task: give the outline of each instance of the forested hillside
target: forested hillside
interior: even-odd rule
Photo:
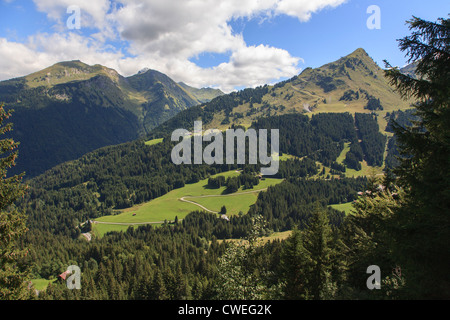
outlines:
[[[12,212],[25,212],[28,231],[21,227],[16,254],[4,255],[5,259],[16,259],[16,269],[27,270],[27,298],[39,300],[51,299],[252,300],[336,300],[449,298],[448,254],[449,234],[448,168],[449,88],[449,21],[442,19],[433,25],[414,17],[409,23],[417,32],[401,41],[403,51],[414,46],[411,60],[417,60],[413,77],[395,68],[380,69],[362,48],[322,68],[304,70],[300,75],[273,86],[267,85],[219,96],[173,115],[169,103],[180,109],[194,97],[194,89],[186,96],[187,91],[155,71],[147,70],[127,79],[105,74],[102,68],[89,71],[97,75],[79,80],[86,75],[72,75],[76,81],[62,84],[58,80],[44,75],[2,83],[10,94],[7,98],[17,103],[19,89],[29,80],[29,93],[45,89],[49,95],[32,111],[47,110],[49,100],[76,96],[77,106],[86,103],[86,113],[92,112],[100,101],[119,113],[124,91],[143,110],[151,111],[168,120],[154,128],[143,138],[94,150],[74,160],[61,163],[22,184],[20,176],[2,177],[2,231],[25,220],[8,220]],[[174,164],[170,155],[177,142],[169,140],[173,130],[181,128],[191,130],[195,120],[203,120],[203,129],[279,129],[279,154],[272,154],[273,160],[279,157],[279,171],[272,177],[261,174],[261,164]],[[1,152],[7,154],[0,166],[1,172],[6,173],[17,157],[14,140],[2,137]],[[81,290],[69,290],[61,275],[70,264],[81,268]],[[136,129],[156,125],[152,116],[126,109],[137,118]],[[239,201],[249,195],[253,204],[234,212],[224,205]],[[146,207],[154,219],[132,222],[140,208]],[[9,133],[10,126],[2,123],[10,115],[1,108],[0,133]],[[162,206],[158,200],[178,190],[178,194]],[[182,213],[181,206],[187,202],[198,209]],[[110,225],[103,233],[96,232],[99,224]],[[173,95],[157,95],[170,87]],[[412,99],[419,99],[414,110],[410,110]],[[369,274],[374,265],[381,273]],[[165,210],[172,209],[174,220]],[[95,90],[101,86],[108,94]],[[30,290],[43,283],[37,291]],[[116,86],[122,80],[127,85]]]
[[[303,114],[299,113],[275,114],[268,113],[253,120],[248,126],[257,129],[280,129],[280,157],[288,157],[282,160],[276,177],[286,180],[259,193],[255,204],[247,212],[224,219],[215,214],[199,211],[190,213],[180,221],[164,223],[160,226],[131,227],[125,232],[113,232],[97,238],[93,232],[89,243],[80,234],[92,231],[91,221],[104,216],[118,214],[122,210],[157,199],[171,191],[230,170],[242,170],[239,179],[223,179],[227,193],[234,194],[243,186],[248,190],[258,183],[259,166],[239,165],[174,165],[169,156],[175,144],[169,140],[173,128],[191,128],[194,120],[203,119],[207,127],[214,124],[216,115],[224,113],[230,121],[223,121],[222,126],[237,128],[240,117],[234,113],[235,108],[247,104],[261,104],[272,88],[264,86],[254,89],[247,89],[214,98],[211,102],[189,108],[189,112],[182,112],[156,129],[149,136],[164,138],[155,143],[147,143],[142,139],[113,146],[104,147],[84,155],[78,159],[60,164],[29,181],[29,190],[18,206],[27,213],[30,232],[24,241],[37,249],[27,258],[36,262],[31,273],[35,279],[51,279],[63,271],[68,262],[89,269],[83,276],[83,285],[86,289],[77,293],[64,291],[62,285],[52,284],[40,297],[76,298],[89,297],[135,299],[177,299],[182,298],[213,299],[224,295],[215,283],[220,283],[222,275],[217,272],[218,257],[225,253],[227,246],[216,239],[251,239],[256,216],[266,222],[259,232],[260,236],[306,228],[316,219],[314,212],[323,212],[331,228],[338,230],[346,226],[346,214],[329,206],[353,202],[369,185],[363,173],[360,178],[346,177],[347,168],[359,170],[363,162],[375,166],[383,166],[383,156],[386,137],[380,131],[377,114],[352,112]],[[270,278],[260,279],[265,286],[271,287],[284,277],[284,271],[277,267],[283,246],[275,241],[254,249],[259,253],[252,257],[266,272],[276,274],[279,280]],[[154,91],[152,77],[162,76],[155,72],[148,71],[130,78],[129,85],[140,90]],[[337,296],[345,296],[348,285],[342,282]],[[288,293],[274,289],[273,297],[282,298]],[[99,290],[93,289],[89,283],[97,283]],[[332,245],[337,254],[340,250],[336,243]],[[113,283],[106,281],[110,276],[116,279]],[[152,270],[144,280],[141,275]],[[345,234],[339,233],[343,241]],[[74,81],[73,86],[82,84]],[[183,253],[175,258],[176,252]],[[134,270],[132,277],[128,270]],[[162,257],[161,250],[166,252]]]
[[[30,181],[29,191],[20,206],[28,212],[30,232],[23,241],[36,249],[26,258],[35,261],[33,277],[43,279],[50,279],[62,272],[68,263],[83,266],[83,289],[78,292],[68,292],[63,285],[51,284],[39,298],[64,298],[153,299],[212,299],[222,296],[221,288],[217,286],[222,275],[217,272],[217,259],[228,249],[224,242],[218,243],[216,239],[250,238],[254,224],[252,218],[260,215],[266,222],[261,235],[306,228],[317,205],[326,212],[332,226],[339,228],[344,225],[345,214],[328,206],[357,200],[357,193],[366,189],[367,178],[340,178],[327,181],[323,174],[320,180],[310,179],[321,174],[318,163],[333,164],[347,142],[358,143],[355,119],[351,114],[329,114],[310,117],[305,115],[279,116],[262,119],[254,123],[254,128],[267,127],[280,127],[280,145],[282,153],[289,153],[296,157],[281,162],[278,176],[287,180],[261,193],[249,212],[226,220],[208,212],[193,212],[179,222],[158,227],[144,226],[130,229],[124,233],[111,233],[88,243],[79,236],[84,229],[81,225],[86,220],[113,213],[117,210],[157,198],[175,188],[179,188],[218,173],[240,168],[249,173],[259,171],[258,166],[214,165],[187,165],[175,166],[167,156],[174,144],[167,139],[157,144],[147,145],[142,140],[104,148],[88,154],[77,160],[61,164]],[[282,248],[281,243],[276,241],[257,248],[258,254],[252,258],[264,270],[282,277],[283,271],[277,267]],[[276,285],[275,278],[262,280],[266,286]],[[273,291],[273,297],[283,298],[283,291]]]
[[[30,226],[76,237],[80,231],[77,227],[81,222],[108,214],[112,214],[114,210],[119,210],[157,198],[176,188],[205,179],[214,174],[240,168],[236,165],[173,165],[170,156],[171,150],[175,144],[167,137],[163,142],[153,145],[146,145],[142,140],[104,148],[85,155],[79,159],[59,165],[30,181],[30,190],[23,204],[30,216]],[[330,173],[339,176],[345,172],[345,165],[336,162],[338,156],[342,153],[345,143],[361,146],[363,157],[369,159],[373,154],[377,154],[381,144],[384,149],[385,137],[377,131],[371,135],[362,136],[362,141],[358,142],[358,133],[355,118],[348,113],[340,114],[315,114],[311,119],[305,115],[286,115],[261,119],[254,123],[254,128],[280,128],[280,152],[303,159],[300,161],[293,159],[281,162],[279,171],[275,177],[288,178],[293,176],[305,178],[321,174],[325,177],[325,172],[319,172],[316,162],[322,166],[330,168]],[[377,128],[377,123],[374,117],[368,116],[364,123],[365,128]],[[252,171],[258,172],[258,166],[253,166]]]
[[[194,95],[165,75],[153,70],[148,70],[130,77],[123,77],[114,70],[100,65],[90,66],[79,61],[68,61],[59,63],[27,76],[0,82],[0,101],[4,102],[7,109],[14,109],[14,137],[21,142],[21,156],[11,173],[26,172],[26,178],[33,177],[62,162],[75,159],[86,153],[102,147],[134,140],[147,133],[153,128],[162,123],[181,111],[222,94],[220,91],[204,95],[200,100]]]

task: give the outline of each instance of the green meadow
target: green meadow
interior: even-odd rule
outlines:
[[[265,178],[256,186],[252,189],[243,190],[242,188],[232,195],[224,195],[225,187],[214,189],[208,188],[208,178],[193,184],[186,185],[182,188],[173,190],[162,196],[145,203],[141,204],[119,211],[118,214],[98,218],[93,225],[93,234],[100,237],[107,232],[126,230],[130,225],[149,224],[159,225],[165,221],[172,222],[175,218],[182,219],[192,211],[203,210],[202,208],[193,203],[186,202],[179,200],[182,198],[200,204],[212,211],[220,211],[221,206],[225,205],[227,209],[227,215],[237,214],[241,211],[245,214],[251,205],[256,202],[258,191],[263,190],[272,185],[280,183],[283,179]],[[239,175],[239,171],[231,171],[217,174],[226,177]]]
[[[216,196],[197,197],[187,198],[186,199],[197,203],[213,211],[219,212],[222,206],[226,207],[228,216],[235,215],[240,212],[247,213],[251,205],[255,203],[257,199],[258,195],[261,190],[264,190],[270,186],[280,183],[283,179],[265,178],[259,182],[259,184],[252,189],[248,189],[244,190],[242,188],[237,192],[232,194]]]
[[[285,240],[292,234],[291,230],[287,231],[279,232],[274,232],[268,236],[264,236],[257,239],[260,241],[264,244],[270,241]],[[246,242],[246,240],[238,239],[227,239],[225,240],[220,239],[216,240],[220,243],[225,242],[236,242],[242,241]]]
[[[163,140],[163,138],[156,138],[158,139],[153,139],[145,142],[145,145],[152,146],[150,145],[155,145],[161,143]]]
[[[347,177],[373,176],[378,175],[382,175],[383,173],[383,167],[375,167],[369,166],[365,160],[361,162],[361,170],[358,171],[350,168],[346,168],[345,175]],[[338,163],[343,164],[347,154],[350,150],[350,144],[352,143],[345,143],[344,148],[344,149],[339,156],[336,161]]]
[[[51,280],[43,279],[32,279],[31,281],[33,285],[34,288],[39,291],[45,290],[49,284],[57,280],[53,279]]]
[[[342,211],[346,213],[346,215],[351,214],[353,209],[352,202],[348,202],[350,203],[346,203],[334,205],[331,205],[329,206],[337,210]]]
[[[162,196],[145,203],[139,204],[127,209],[117,211],[115,215],[105,216],[95,220],[99,223],[94,223],[92,232],[95,236],[100,237],[106,233],[112,231],[124,231],[131,226],[137,226],[147,224],[158,226],[165,222],[173,222],[176,217],[181,220],[188,214],[193,211],[207,209],[213,212],[219,212],[224,205],[227,210],[227,216],[237,215],[241,212],[245,214],[249,211],[250,206],[256,202],[259,192],[265,190],[270,186],[281,183],[282,179],[264,178],[259,184],[252,189],[244,189],[241,187],[236,193],[230,194],[224,193],[225,187],[217,189],[212,189],[208,187],[208,178],[193,184],[188,184],[181,188],[173,190]],[[363,160],[362,165],[362,170],[358,171],[347,168],[345,175],[349,177],[355,176],[368,176],[382,173],[382,169],[370,167]],[[350,203],[345,204],[335,205],[331,207],[349,214],[352,208]],[[350,148],[350,143],[346,143],[343,151],[336,161],[342,163],[346,155]],[[238,171],[229,171],[215,175],[215,177],[220,175],[226,177],[237,176],[241,173]],[[279,157],[281,161],[296,158],[286,153]],[[162,139],[156,139],[145,142],[150,145],[160,143]],[[330,168],[326,168],[328,173]]]
[[[343,164],[344,161],[346,157],[348,152],[350,151],[350,147],[351,143],[349,142],[348,142],[344,144],[344,149],[336,160],[337,163]]]

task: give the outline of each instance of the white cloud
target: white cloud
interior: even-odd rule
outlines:
[[[302,22],[308,21],[311,17],[311,13],[315,13],[328,7],[334,8],[346,2],[347,0],[290,0],[282,0],[278,2],[276,9],[276,13],[280,14],[284,14],[298,18]]]
[[[253,87],[267,83],[272,79],[278,79],[286,77],[291,77],[299,72],[297,65],[301,59],[291,56],[286,50],[262,45],[257,46],[246,46],[232,53],[229,63],[223,63],[213,69],[210,75],[210,78],[219,77],[220,83],[225,90],[229,90],[234,87],[244,86]]]
[[[0,79],[9,79],[14,77],[26,75],[44,68],[61,61],[74,60],[80,60],[89,64],[102,64],[114,68],[119,68],[118,62],[122,59],[123,55],[120,51],[116,52],[108,52],[94,39],[84,37],[74,33],[63,34],[55,33],[51,34],[41,33],[29,37],[26,43],[11,42],[4,38],[0,38]]]
[[[57,61],[77,59],[90,64],[99,63],[115,69],[123,75],[132,75],[143,67],[149,67],[165,73],[177,81],[182,81],[198,87],[214,85],[228,92],[236,87],[248,87],[264,84],[280,78],[291,77],[301,70],[297,67],[302,58],[293,56],[286,50],[265,45],[248,46],[241,34],[234,33],[229,23],[233,19],[243,18],[250,19],[258,17],[262,19],[276,15],[287,15],[296,17],[301,21],[309,21],[311,14],[328,7],[334,8],[347,0],[150,0],[117,0],[112,3],[108,0],[34,0],[37,9],[47,15],[48,19],[55,22],[59,33],[31,35],[27,43],[15,43],[0,38],[1,78],[23,75],[31,70],[35,71]],[[81,28],[91,28],[96,32],[88,35],[81,31],[73,33],[64,28],[68,15],[66,11],[70,5],[79,5],[81,12]],[[229,54],[229,61],[212,68],[201,68],[189,60],[205,52]],[[106,49],[106,40],[124,41],[129,44],[126,49],[119,48],[116,53]]]
[[[35,51],[20,43],[10,42],[4,38],[0,38],[0,79],[7,79],[19,76],[39,69],[42,65],[43,59]]]
[[[106,21],[108,16],[108,12],[110,8],[110,0],[56,0],[58,1],[50,0],[33,0],[38,11],[46,13],[48,18],[65,25],[65,20],[67,17],[67,9],[71,6],[78,6],[82,12],[82,27],[95,27],[101,29],[106,25]]]

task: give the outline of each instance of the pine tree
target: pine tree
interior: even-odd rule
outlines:
[[[404,190],[393,185],[389,188],[381,187],[376,177],[370,177],[367,189],[353,204],[352,214],[346,217],[343,233],[347,246],[346,255],[349,262],[348,279],[348,284],[355,289],[366,298],[382,299],[391,298],[398,295],[400,286],[395,287],[387,283],[392,270],[397,267],[398,259],[392,252],[392,248],[394,240],[392,236],[390,226],[397,212],[404,204]],[[369,265],[375,265],[379,266],[382,272],[382,283],[381,290],[371,291],[367,289],[366,283],[367,277],[366,270]],[[399,281],[404,282],[404,278]]]
[[[283,295],[283,299],[294,300],[305,300],[309,298],[309,292],[307,286],[307,280],[308,266],[306,261],[307,257],[306,249],[304,248],[302,235],[301,231],[296,228],[285,242],[282,250],[281,259],[281,278],[283,282],[282,289]]]
[[[21,262],[27,253],[27,249],[19,247],[18,241],[27,231],[24,213],[19,211],[14,205],[17,199],[23,197],[25,191],[25,187],[21,182],[23,174],[7,177],[7,170],[14,165],[19,152],[15,149],[19,146],[12,138],[0,139],[0,152],[6,156],[0,158],[0,299],[23,299],[27,298],[28,293],[26,280],[28,280],[28,267]],[[11,116],[11,111],[5,111],[2,103],[0,106],[0,135],[4,134],[12,130],[12,123],[3,124],[3,122]]]
[[[154,276],[151,288],[151,291],[150,296],[152,300],[165,300],[168,298],[166,289],[163,278],[160,271],[158,270],[157,270]]]
[[[176,290],[176,295],[174,298],[177,300],[187,300],[191,298],[191,290],[188,283],[187,282],[185,277],[182,272],[181,267],[178,265],[175,276]]]
[[[331,246],[332,242],[332,231],[326,211],[317,205],[308,223],[309,227],[304,232],[304,246],[308,253],[306,257],[309,261],[306,262],[309,266],[308,285],[312,299],[318,300],[323,299],[329,299],[333,297],[336,290],[335,285],[332,281],[331,270],[332,270],[335,254]]]
[[[402,155],[401,164],[395,172],[399,179],[400,186],[405,187],[407,204],[398,211],[396,217],[396,228],[391,234],[396,240],[396,251],[403,264],[402,268],[408,276],[407,285],[412,298],[450,298],[450,275],[448,271],[450,264],[450,91],[450,19],[440,19],[436,22],[425,21],[416,17],[408,22],[413,33],[399,41],[400,51],[406,51],[409,61],[417,63],[415,78],[401,73],[398,68],[391,68],[386,71],[386,76],[399,93],[405,98],[414,98],[418,101],[415,105],[420,120],[414,122],[412,127],[403,128],[394,124],[394,130],[399,142],[399,148]]]
[[[341,255],[338,251],[338,245],[340,242],[333,233],[329,221],[326,210],[316,205],[308,222],[308,226],[305,230],[301,231],[294,229],[291,235],[286,241],[281,254],[281,277],[283,281],[283,286],[282,290],[285,299],[293,299],[318,300],[331,299],[335,297],[337,293],[337,283],[343,276],[333,276],[332,272],[343,272],[345,264],[340,261]]]

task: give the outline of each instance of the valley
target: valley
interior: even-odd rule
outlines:
[[[101,66],[88,66],[78,62],[62,63],[20,81],[31,90],[47,90],[49,94],[37,108],[24,109],[18,102],[18,129],[21,134],[22,116],[57,110],[58,105],[46,106],[47,101],[57,99],[62,103],[73,103],[72,113],[78,114],[80,106],[85,106],[86,126],[93,127],[87,120],[95,110],[105,123],[97,125],[112,131],[118,130],[111,123],[127,128],[108,116],[112,110],[124,120],[132,114],[134,136],[100,144],[74,160],[60,154],[56,165],[29,180],[31,190],[18,206],[29,215],[30,241],[38,247],[42,257],[36,257],[37,265],[33,272],[35,285],[45,297],[57,284],[54,279],[68,259],[53,257],[54,247],[59,252],[75,246],[81,255],[72,258],[84,262],[85,268],[92,268],[96,278],[100,273],[95,266],[104,265],[109,260],[129,265],[137,256],[158,261],[165,278],[170,276],[169,265],[176,265],[186,273],[185,280],[193,287],[204,287],[206,291],[187,289],[186,294],[197,299],[212,296],[208,292],[216,290],[214,284],[205,279],[205,268],[217,268],[217,259],[230,243],[247,246],[251,244],[250,235],[255,226],[253,219],[258,216],[265,221],[258,235],[259,250],[267,250],[266,257],[275,263],[280,246],[294,235],[297,228],[305,229],[320,206],[333,228],[340,228],[352,213],[359,193],[365,190],[370,179],[381,181],[395,151],[391,139],[390,119],[394,116],[403,119],[410,108],[410,104],[399,99],[381,77],[381,70],[361,48],[348,56],[317,69],[306,69],[300,75],[275,85],[242,90],[225,95],[211,89],[197,89],[174,82],[154,70],[145,70],[127,79]],[[195,121],[202,121],[203,129],[279,129],[279,169],[274,176],[260,176],[262,165],[212,164],[173,164],[169,155],[176,144],[169,139],[173,131],[182,128],[192,130]],[[143,293],[127,280],[119,280],[130,288],[129,297],[153,297],[152,293]],[[55,138],[54,148],[58,148],[58,139],[69,140],[64,132]],[[96,130],[97,138],[112,138],[109,133]],[[26,161],[28,145],[26,139],[23,147]],[[221,276],[209,270],[211,278],[217,279]],[[382,108],[370,110],[366,107],[373,104]],[[50,155],[53,151],[44,148],[40,151]],[[151,276],[155,282],[158,278],[158,271]],[[84,133],[86,138],[92,133],[87,128]],[[40,146],[38,133],[34,143]],[[278,270],[266,264],[266,270]],[[139,263],[138,269],[150,267]],[[169,297],[177,297],[176,289]],[[78,132],[72,139],[81,139]]]
[[[217,214],[223,205],[227,207],[227,216],[238,215],[239,212],[246,213],[251,205],[255,203],[259,192],[266,190],[270,186],[275,185],[282,182],[282,179],[266,178],[251,190],[244,190],[242,186],[236,193],[228,194],[224,194],[226,186],[216,189],[208,188],[208,178],[193,184],[189,184],[181,188],[173,190],[162,196],[153,200],[117,212],[111,216],[106,216],[96,219],[93,226],[93,233],[99,236],[104,235],[106,231],[114,231],[114,224],[124,224],[118,225],[116,230],[124,230],[123,225],[143,224],[147,223],[157,224],[161,224],[165,221],[172,222],[177,218],[179,222],[188,214],[193,211],[202,210],[198,205],[205,207],[206,211]],[[234,177],[238,176],[241,172],[234,171],[230,171],[212,176]]]
[[[0,33],[0,300],[57,301],[104,301],[137,300],[149,312],[170,318],[197,311],[212,317],[237,313],[253,314],[258,303],[276,319],[299,314],[300,301],[450,300],[450,161],[450,18],[429,21],[416,17],[421,13],[428,18],[446,15],[444,0],[434,3],[386,1],[375,4],[341,0],[290,1],[127,1],[0,1],[0,12],[5,13]],[[400,39],[393,38],[408,30],[410,34]],[[35,303],[28,311],[39,313]],[[85,308],[71,308],[85,315]],[[333,304],[332,317],[339,311]],[[100,306],[93,309],[116,311]]]

